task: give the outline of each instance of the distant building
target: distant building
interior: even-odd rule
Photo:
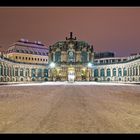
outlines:
[[[89,45],[87,42],[78,40],[73,35],[71,31],[70,36],[65,38],[67,39],[63,41],[59,41],[52,45],[48,47],[40,42],[31,42],[27,40],[23,39],[18,41],[9,47],[9,49],[5,51],[5,53],[2,52],[0,55],[0,82],[18,82],[23,81],[21,82],[36,81],[96,81],[103,82],[101,81],[114,82],[140,82],[140,53],[136,54],[132,54],[131,56],[127,57],[115,57],[114,52],[98,52],[98,53],[94,51],[93,45]]]
[[[100,53],[95,52],[95,57],[93,58],[97,59],[104,58],[114,57],[115,56],[113,52],[98,52]]]

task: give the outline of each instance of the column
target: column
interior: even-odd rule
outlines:
[[[18,76],[20,76],[20,66],[18,69]]]
[[[127,71],[127,75],[130,76],[130,70],[128,66]]]
[[[33,76],[31,74],[31,69],[33,68],[29,68],[29,77]]]
[[[39,69],[35,68],[35,77],[38,77],[38,70]]]
[[[138,67],[138,77],[140,74],[140,66],[138,65],[137,69]]]
[[[118,68],[116,68],[116,77],[118,77]]]
[[[122,68],[122,77],[124,77],[124,68],[122,66],[121,70]]]
[[[100,68],[98,69],[97,67],[98,73],[98,77],[100,77]]]
[[[94,67],[92,70],[92,77],[94,77]]]
[[[110,68],[110,76],[113,77],[113,68]]]
[[[104,68],[104,77],[107,77],[107,68]]]
[[[2,76],[4,76],[4,65],[2,65]]]
[[[26,70],[27,69],[23,68],[23,77],[27,76],[26,75]]]
[[[6,68],[5,71],[5,76],[7,76],[7,65],[4,67]]]

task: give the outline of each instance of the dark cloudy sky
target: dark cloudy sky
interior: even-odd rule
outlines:
[[[90,44],[93,44],[95,51],[112,51],[116,53],[116,56],[127,56],[131,53],[140,52],[140,8],[122,8],[116,7],[118,8],[88,7],[81,8],[67,7],[42,7],[22,8],[24,7],[16,8],[5,8],[0,7],[0,46],[2,46],[1,50],[6,49],[10,45],[21,38],[24,38],[33,41],[40,41],[47,45],[51,45],[56,42],[60,40],[64,40],[66,36],[69,36],[69,32],[73,32],[77,39],[86,41]]]

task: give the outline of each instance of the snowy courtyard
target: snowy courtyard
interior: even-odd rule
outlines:
[[[17,84],[7,85],[0,85],[0,132],[3,133],[68,133],[131,133],[140,133],[140,86],[132,84],[103,83],[89,82],[76,82],[72,83],[64,82],[46,82],[42,83]]]

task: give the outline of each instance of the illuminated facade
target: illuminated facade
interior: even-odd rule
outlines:
[[[24,81],[22,82],[31,81],[47,81],[48,79],[48,69],[46,68],[46,64],[48,64],[48,50],[45,45],[44,45],[40,42],[30,42],[27,40],[22,39],[18,41],[10,46],[8,50],[4,53],[1,53],[0,64],[0,81],[3,82],[17,82]]]
[[[47,47],[40,42],[29,42],[28,40],[22,39],[13,44],[9,48],[6,53],[1,53],[0,64],[0,82],[18,82],[23,81],[21,82],[34,81],[91,81],[96,81],[103,82],[101,81],[114,82],[140,82],[140,54],[136,54],[132,56],[126,57],[114,57],[114,53],[109,52],[105,52],[95,53],[93,46],[84,41],[78,41],[73,35],[71,31],[70,38],[66,37],[66,40],[57,42],[51,46]]]

